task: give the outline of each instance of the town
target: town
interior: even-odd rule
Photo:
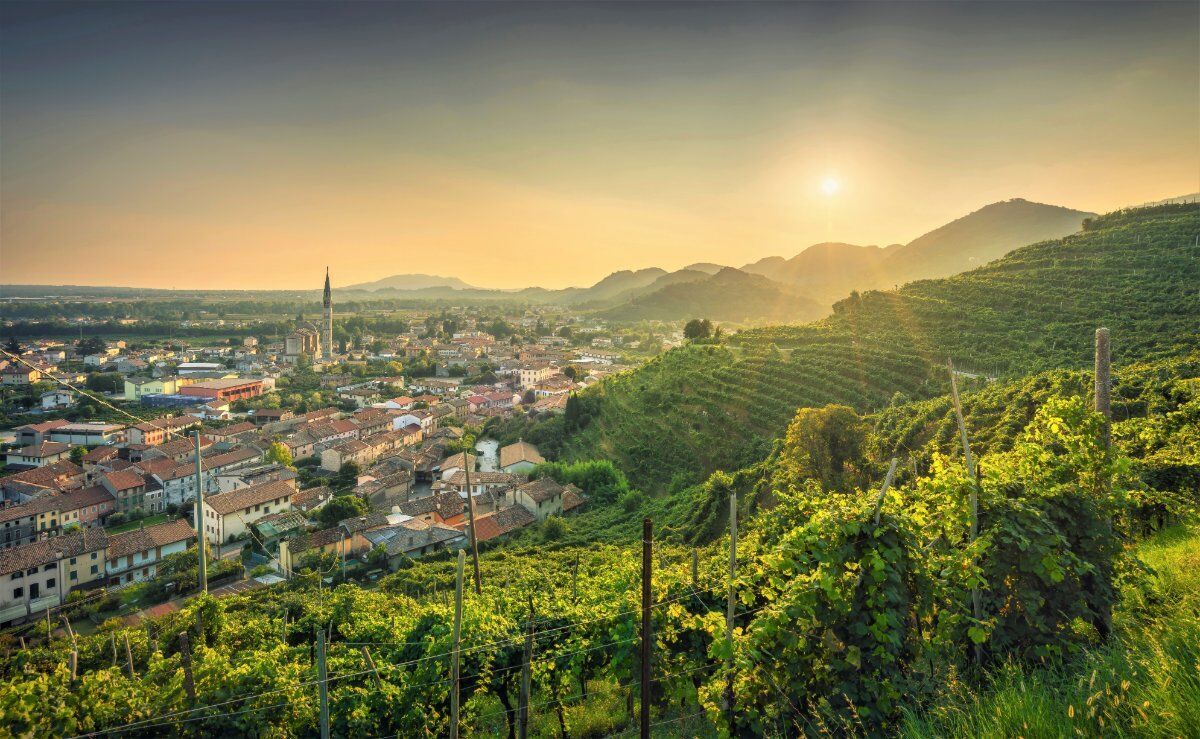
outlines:
[[[5,463],[0,500],[0,627],[46,618],[70,602],[95,600],[97,617],[170,606],[169,599],[186,595],[177,572],[196,569],[198,536],[209,546],[209,582],[235,591],[275,583],[304,571],[326,572],[329,558],[339,562],[339,575],[372,578],[426,554],[465,547],[473,530],[477,547],[576,511],[587,503],[580,489],[546,478],[529,480],[529,471],[545,458],[535,443],[519,438],[503,444],[487,429],[565,413],[574,393],[637,362],[642,340],[579,316],[530,311],[484,319],[476,308],[409,313],[411,329],[391,335],[360,335],[338,341],[332,292],[327,274],[319,322],[297,317],[287,334],[212,342],[104,338],[10,340],[0,361],[6,418],[20,420],[3,433]],[[682,332],[665,330],[660,348],[681,341]]]

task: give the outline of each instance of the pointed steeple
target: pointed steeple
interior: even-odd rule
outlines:
[[[330,307],[332,302],[331,297],[331,290],[329,273],[329,269],[327,265],[327,270],[324,288],[323,304],[326,308]]]

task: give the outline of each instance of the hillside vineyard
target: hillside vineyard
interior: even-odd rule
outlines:
[[[504,444],[522,441],[552,459],[529,463],[529,475],[578,489],[587,508],[480,545],[478,593],[461,550],[411,559],[373,584],[348,581],[334,555],[311,559],[280,583],[247,592],[180,599],[166,615],[104,620],[79,632],[47,618],[2,641],[0,713],[13,736],[530,736],[683,735],[1009,735],[1031,720],[1031,700],[1054,707],[1043,736],[1072,726],[1084,735],[1185,736],[1200,722],[1200,600],[1184,562],[1195,555],[1200,476],[1200,211],[1189,205],[1168,205],[1092,217],[1076,235],[1029,245],[968,273],[848,296],[818,323],[766,327],[692,341],[570,396],[563,413],[493,418],[478,433]],[[173,571],[195,583],[194,555],[174,555]],[[83,599],[54,616],[79,623],[94,605]]]

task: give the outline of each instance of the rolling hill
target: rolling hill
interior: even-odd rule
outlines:
[[[991,204],[927,233],[908,243],[881,247],[829,242],[812,245],[790,259],[769,257],[744,266],[743,270],[796,286],[813,299],[831,302],[847,295],[849,291],[898,286],[913,280],[948,276],[981,266],[1020,246],[1042,240],[1061,237],[1077,231],[1085,219],[1096,214],[1017,199]]]
[[[819,304],[772,280],[731,268],[725,268],[712,276],[697,280],[686,279],[633,298],[627,303],[602,311],[597,315],[608,320],[623,322],[646,320],[673,321],[701,317],[722,321],[745,322],[808,320],[821,315],[823,310]]]
[[[395,290],[406,291],[442,287],[467,290],[477,289],[456,277],[448,277],[420,274],[398,274],[370,282],[351,285],[339,289],[346,290],[364,290],[368,291],[387,290]]]
[[[1024,247],[982,268],[949,278],[916,282],[896,291],[870,291],[835,304],[833,315],[816,323],[747,330],[720,346],[688,345],[660,356],[633,372],[622,374],[580,394],[582,414],[573,419],[561,453],[566,459],[603,458],[615,460],[640,487],[651,490],[697,482],[714,469],[736,469],[762,458],[798,407],[842,402],[862,412],[880,409],[899,399],[924,399],[944,392],[947,356],[964,370],[1010,377],[1055,368],[1080,368],[1089,365],[1095,327],[1105,325],[1113,332],[1114,362],[1175,356],[1200,348],[1200,247],[1193,245],[1200,230],[1200,209],[1189,204],[1116,212],[1090,220],[1082,232]]]

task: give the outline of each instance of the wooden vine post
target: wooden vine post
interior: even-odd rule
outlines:
[[[457,561],[456,587],[453,632],[451,683],[451,696],[450,739],[457,739],[459,735],[460,652],[463,596],[463,585],[465,562],[465,553],[459,549]]]
[[[477,595],[482,595],[482,586],[480,568],[476,527],[475,506],[474,496],[471,489],[470,469],[472,464],[468,450],[474,446],[467,441],[471,438],[464,433],[464,442],[468,442],[464,447],[462,453],[464,457],[463,464],[468,505],[468,519],[469,542],[471,549],[475,590]]]
[[[316,648],[319,696],[320,726],[321,739],[330,739],[330,725],[327,678],[326,654],[325,631],[318,625],[316,629],[316,636],[317,644]]]
[[[1111,401],[1111,351],[1109,329],[1102,327],[1095,330],[1095,359],[1094,408],[1103,418],[1100,442],[1107,462],[1110,453],[1112,416]],[[1111,630],[1111,607],[1102,608],[1096,626],[1102,638],[1106,640]],[[1101,488],[1098,492],[1106,503],[1111,496],[1111,482],[1106,476],[1101,482]],[[1106,521],[1110,535],[1114,527],[1111,513]]]
[[[196,701],[196,696],[194,680],[192,671],[190,642],[186,631],[180,633],[179,637],[181,662],[184,673],[184,687],[190,704],[194,705]]]
[[[978,535],[978,500],[979,484],[976,474],[975,461],[971,453],[960,396],[958,392],[955,373],[952,362],[948,361],[953,403],[963,449],[968,477],[972,482],[969,504],[970,520],[970,543],[974,543]],[[979,586],[973,585],[971,595],[973,615],[977,623],[982,621],[982,606]],[[982,645],[977,643],[973,645],[976,664],[982,663]]]
[[[527,739],[529,724],[529,705],[531,690],[531,668],[534,630],[534,616],[532,596],[529,596],[529,613],[524,645],[520,689],[518,739]]]
[[[737,555],[737,492],[732,490],[729,501],[729,519],[730,539],[729,550],[726,622],[726,641],[728,652],[726,663],[727,677],[724,703],[731,737],[736,735],[736,726],[734,710],[734,646],[733,637],[736,601],[735,586]]]
[[[651,518],[645,518],[643,522],[642,587],[640,671],[640,714],[639,729],[641,739],[649,739],[650,734],[651,665],[652,636],[651,604],[652,588],[651,584],[652,570],[653,531]]]
[[[197,533],[198,583],[202,593],[208,593],[207,578],[206,546],[206,535],[204,519],[204,497],[200,430],[195,430],[194,438],[196,497],[194,513],[194,526]]]

